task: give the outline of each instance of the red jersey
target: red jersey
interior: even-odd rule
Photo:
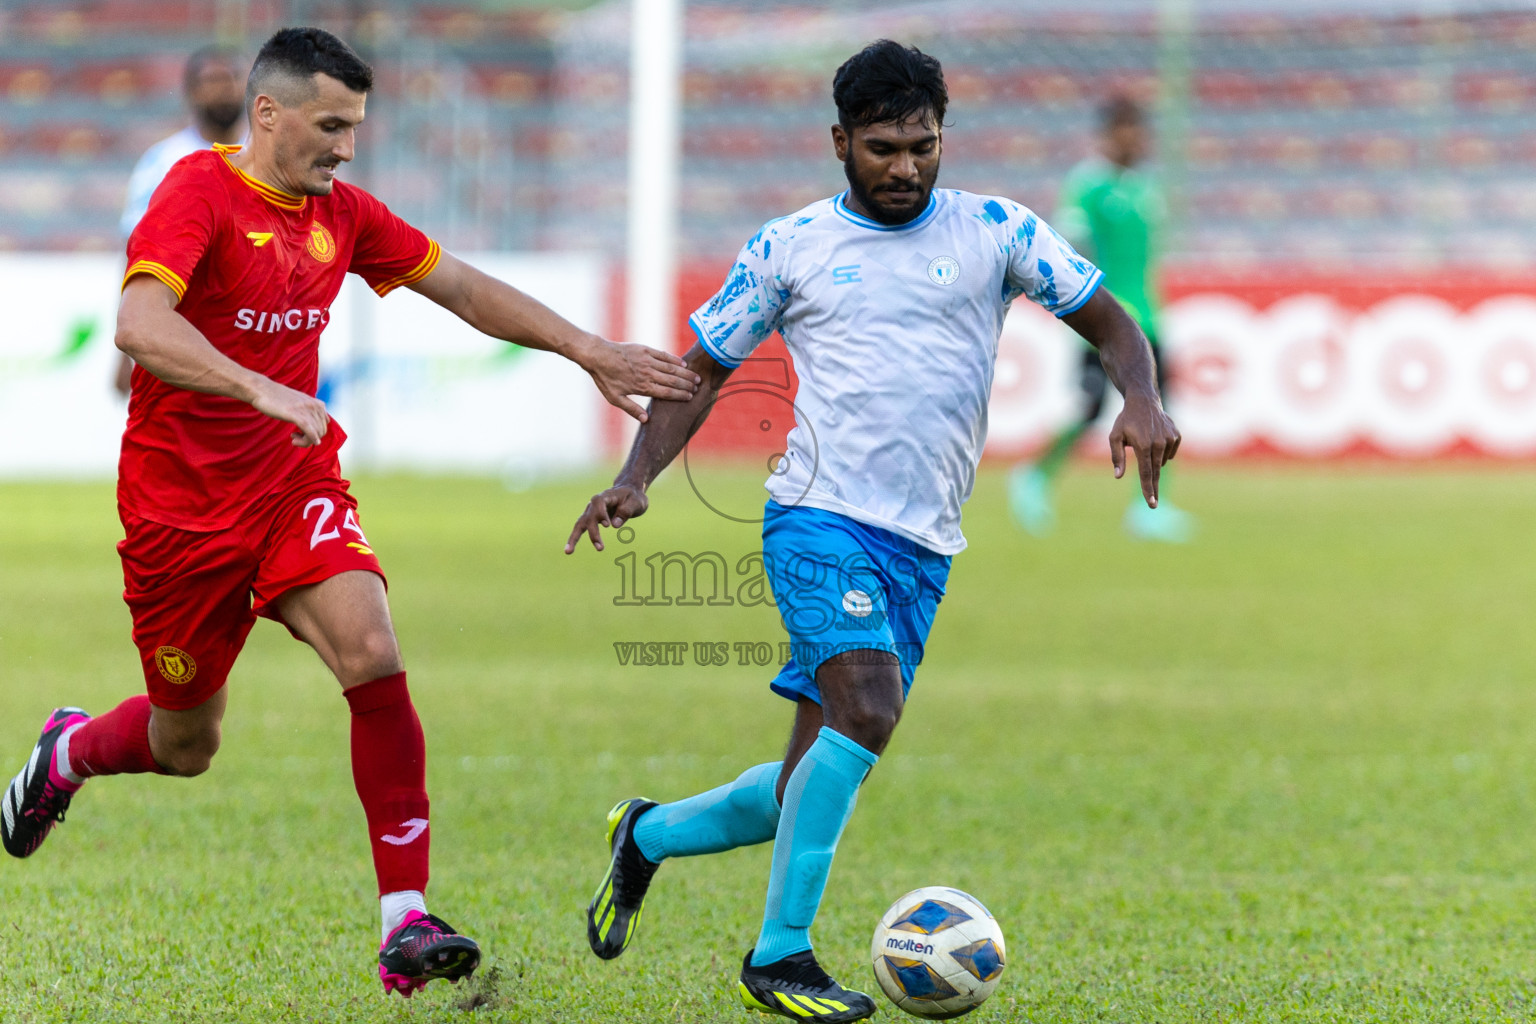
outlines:
[[[289,387],[314,396],[318,383],[318,342],[347,272],[359,273],[380,296],[426,277],[440,260],[441,248],[363,190],[337,180],[329,196],[293,197],[238,170],[229,159],[239,146],[219,146],[184,157],[167,174],[129,240],[126,281],[147,273],[170,287],[179,299],[177,310],[229,359]],[[293,425],[266,416],[238,399],[195,392],[167,384],[141,368],[135,368],[120,462],[118,495],[120,512],[186,531],[225,530],[236,523],[247,506],[267,495],[312,460],[332,460],[346,436],[334,422],[320,445],[302,449],[291,444]]]

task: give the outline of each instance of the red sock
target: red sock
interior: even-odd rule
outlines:
[[[425,744],[421,725],[410,699],[404,671],[347,689],[344,694],[351,708],[351,748],[354,782],[366,815],[380,895],[407,890],[426,891],[430,850],[429,803],[425,785]]]
[[[150,702],[148,696],[140,695],[126,700],[112,710],[91,720],[78,728],[71,734],[68,751],[71,770],[81,777],[138,773],[169,774],[154,760],[149,743]]]

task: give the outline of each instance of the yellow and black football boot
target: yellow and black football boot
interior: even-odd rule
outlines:
[[[747,1008],[796,1020],[835,1023],[862,1020],[874,1015],[876,1005],[871,997],[864,993],[844,988],[825,973],[811,951],[800,952],[760,967],[752,967],[750,950],[744,961],[738,985],[739,996]]]
[[[638,931],[644,900],[652,879],[660,865],[647,859],[641,852],[633,833],[635,823],[641,814],[656,806],[654,801],[636,797],[620,801],[609,813],[607,819],[607,835],[611,853],[610,867],[587,910],[587,930],[590,948],[601,959],[615,959],[625,951]]]

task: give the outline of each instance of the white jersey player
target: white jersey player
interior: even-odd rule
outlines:
[[[966,545],[959,523],[985,439],[987,405],[998,341],[1008,305],[1021,295],[1055,313],[1093,344],[1127,402],[1110,435],[1116,476],[1123,474],[1127,446],[1135,451],[1145,500],[1155,506],[1159,467],[1176,453],[1180,436],[1160,406],[1149,345],[1138,326],[1100,284],[1101,274],[1031,211],[1006,199],[935,189],[947,95],[938,61],[913,48],[880,40],[852,57],[836,73],[833,92],[840,118],[831,135],[850,184],[847,192],[770,223],[748,243],[720,292],[690,319],[699,341],[685,358],[706,383],[691,402],[655,402],[613,487],[591,499],[566,544],[570,553],[583,533],[601,550],[600,526],[617,526],[647,511],[646,489],[697,429],[730,372],[776,329],[783,334],[799,379],[795,429],[768,485],[763,558],[794,657],[769,685],[798,706],[787,754],[707,793],[663,805],[639,797],[622,800],[609,815],[610,866],[588,910],[588,942],[599,957],[616,958],[632,941],[649,881],[662,860],[774,841],[762,929],[744,960],[737,990],[746,1006],[798,1020],[849,1021],[870,1016],[875,1003],[826,976],[814,957],[809,935],[837,843],[864,780],[897,723],[946,583],[951,557]],[[977,950],[978,971],[1002,970],[999,957]]]
[[[173,165],[185,156],[218,143],[237,143],[243,138],[245,71],[237,55],[225,47],[211,46],[199,49],[189,56],[183,72],[184,97],[194,121],[181,130],[151,145],[141,156],[130,175],[124,207],[119,222],[119,232],[124,244],[147,210],[151,197]],[[114,387],[126,398],[129,390],[132,360],[123,354],[119,359]]]
[[[120,235],[126,240],[142,217],[155,190],[173,165],[183,157],[218,143],[238,143],[243,135],[244,92],[245,74],[234,52],[217,46],[196,50],[188,59],[183,76],[184,96],[194,122],[174,134],[150,146],[141,156],[130,176],[125,204],[119,223]]]
[[[785,339],[801,384],[795,401],[797,420],[784,458],[766,486],[775,503],[828,510],[890,531],[943,555],[954,555],[966,547],[960,528],[961,506],[970,495],[987,425],[987,409],[999,339],[1008,307],[1021,295],[1061,317],[1077,311],[1093,296],[1103,276],[1036,215],[1011,200],[951,190],[934,190],[920,215],[901,225],[884,224],[851,210],[847,194],[813,204],[798,213],[770,222],[743,248],[723,289],[689,320],[704,351],[724,367],[735,368],[775,330]]]

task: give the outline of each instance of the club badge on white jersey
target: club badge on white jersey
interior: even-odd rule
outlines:
[[[960,267],[958,261],[948,256],[939,256],[929,262],[927,270],[929,279],[936,284],[947,286],[956,283],[959,278]]]

